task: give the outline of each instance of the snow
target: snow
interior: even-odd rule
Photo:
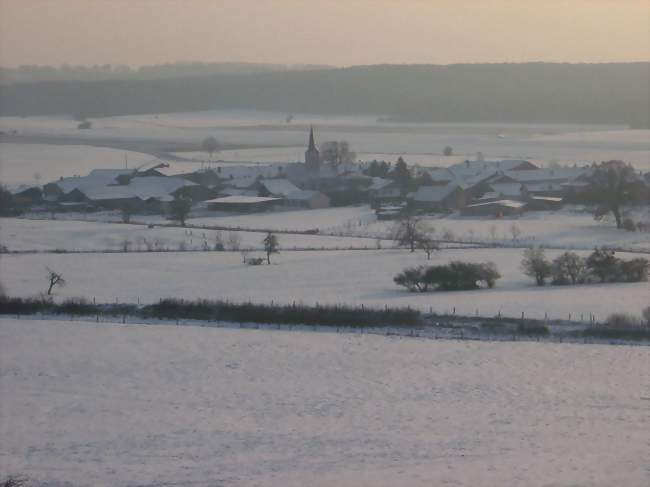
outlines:
[[[309,252],[284,251],[272,257],[272,266],[249,266],[242,263],[240,255],[233,252],[92,254],[67,254],[3,255],[0,259],[0,277],[8,295],[33,296],[45,290],[46,266],[62,273],[69,284],[56,290],[57,299],[78,296],[94,297],[99,302],[153,302],[164,297],[226,299],[238,302],[281,303],[303,302],[307,304],[346,304],[371,306],[376,308],[407,306],[444,313],[453,311],[465,315],[495,316],[499,313],[505,316],[519,317],[523,311],[527,317],[567,319],[570,313],[573,319],[587,319],[591,313],[601,320],[616,312],[639,314],[650,302],[650,282],[537,287],[532,279],[521,273],[522,249],[448,249],[435,253],[429,262],[423,252],[387,249],[383,250]],[[447,263],[453,260],[477,262],[493,261],[502,275],[495,288],[458,292],[410,293],[393,283],[393,277],[407,267]],[[560,251],[547,251],[547,257],[551,259],[559,255]],[[620,253],[621,258],[631,258],[639,255]],[[253,252],[250,257],[263,255]]]
[[[93,169],[124,169],[126,157],[129,168],[133,168],[152,159],[151,155],[135,152],[86,146],[65,145],[28,144],[0,143],[0,182],[13,185],[22,184],[35,184],[42,185],[49,182],[76,175],[87,174]]]
[[[219,153],[218,158],[237,161],[286,162],[303,160],[309,126],[314,124],[317,143],[329,140],[347,140],[362,160],[385,159],[393,162],[401,155],[410,163],[442,167],[473,158],[479,150],[489,159],[524,159],[544,165],[556,161],[567,164],[619,159],[633,163],[639,169],[650,170],[650,130],[626,130],[621,126],[603,126],[548,124],[500,124],[496,123],[408,124],[379,122],[376,118],[367,116],[346,117],[294,114],[294,124],[285,124],[286,114],[238,110],[110,117],[92,120],[93,129],[80,131],[76,129],[77,122],[67,117],[0,117],[0,129],[10,134],[14,129],[21,135],[67,136],[79,139],[100,137],[125,140],[140,139],[174,141],[197,144],[208,135],[217,137],[222,143],[258,147]],[[453,147],[455,156],[447,157],[440,155],[446,145]],[[206,154],[194,154],[200,160],[206,160]]]
[[[176,227],[159,227],[149,228],[145,225],[57,220],[34,220],[7,218],[0,218],[0,245],[4,245],[12,251],[95,250],[121,250],[125,240],[129,240],[131,249],[146,249],[145,239],[150,245],[157,241],[159,247],[176,250],[182,243],[189,250],[202,250],[205,241],[212,248],[215,242],[215,236],[220,235],[228,249],[228,240],[231,234],[237,235],[241,242],[242,248],[261,248],[265,234],[260,232],[246,232],[187,229]],[[278,238],[281,249],[306,248],[322,248],[377,247],[374,239],[347,237],[334,237],[314,235],[287,235],[281,234]],[[390,242],[382,242],[386,247]]]
[[[324,333],[215,329],[195,327],[121,325],[0,319],[0,433],[0,472],[22,473],[45,485],[123,486],[128,485],[226,485],[230,487],[419,486],[525,485],[530,487],[573,485],[641,487],[647,485],[647,414],[648,354],[644,347],[557,344],[436,341],[377,336]]]
[[[237,195],[235,196],[231,196],[221,197],[205,201],[204,203],[218,203],[241,204],[262,203],[274,201],[281,201],[281,198],[269,197],[247,196],[241,196]]]

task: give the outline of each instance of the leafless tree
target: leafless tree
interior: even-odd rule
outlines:
[[[240,249],[241,243],[241,237],[238,233],[234,232],[230,232],[228,235],[227,240],[227,244],[230,249],[236,251]]]
[[[521,234],[521,230],[517,224],[513,223],[510,228],[511,233],[513,241],[517,241],[519,238]]]
[[[0,482],[0,487],[21,487],[26,486],[29,480],[27,477],[21,476],[12,476],[14,475],[8,477],[3,481]]]
[[[419,242],[425,235],[425,230],[423,226],[421,218],[408,214],[398,220],[394,229],[394,238],[400,245],[409,247],[411,252],[414,252]]]
[[[439,246],[430,235],[424,234],[418,241],[418,246],[425,252],[427,256],[427,260],[430,260],[431,254],[435,251],[439,250]]]
[[[267,257],[267,264],[271,265],[270,258],[271,253],[279,253],[278,249],[279,243],[277,237],[273,234],[270,231],[264,239],[263,238],[263,243],[264,247]]]
[[[55,286],[62,287],[66,286],[66,282],[63,278],[61,273],[56,272],[50,268],[46,266],[48,282],[49,282],[48,288],[47,295],[51,295],[52,291]]]
[[[201,149],[209,154],[210,159],[212,159],[213,153],[221,151],[221,145],[217,139],[212,136],[204,138],[201,144]]]

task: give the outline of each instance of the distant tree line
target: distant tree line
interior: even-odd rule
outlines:
[[[381,65],[322,70],[300,70],[242,74],[224,74],[204,76],[152,76],[148,79],[126,79],[86,82],[78,81],[52,81],[4,85],[0,87],[0,115],[70,114],[80,118],[215,109],[254,109],[278,111],[282,113],[373,114],[395,121],[534,123],[614,123],[642,127],[650,126],[648,108],[650,96],[647,89],[649,63],[576,64],[529,63],[525,64],[483,64],[440,66],[432,65]]]

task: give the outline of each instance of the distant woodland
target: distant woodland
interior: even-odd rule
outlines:
[[[159,68],[158,72],[145,69],[118,76],[111,67],[109,78],[96,81],[74,79],[22,82],[7,82],[6,70],[2,72],[3,82],[0,87],[0,115],[21,115],[68,114],[77,118],[219,109],[253,109],[285,112],[351,115],[359,114],[374,115],[394,121],[429,122],[567,123],[624,124],[636,128],[650,128],[650,63],[573,64],[527,63],[521,64],[422,65],[377,65],[334,69],[315,66],[292,67],[272,65],[231,65],[231,70],[219,65],[174,65]]]

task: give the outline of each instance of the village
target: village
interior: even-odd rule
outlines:
[[[473,161],[467,160],[442,168],[408,165],[401,156],[394,162],[379,161],[356,162],[346,142],[326,142],[317,149],[313,127],[310,131],[304,162],[273,163],[212,161],[212,153],[209,160],[200,162],[154,160],[132,169],[94,169],[87,175],[63,176],[42,186],[21,185],[12,189],[12,210],[16,213],[94,212],[105,210],[121,211],[126,222],[132,214],[160,214],[183,222],[192,213],[205,215],[256,213],[297,209],[318,209],[369,204],[379,220],[397,219],[407,214],[450,214],[454,212],[464,216],[496,219],[520,215],[526,212],[559,210],[567,204],[590,204],[602,207],[607,205],[598,201],[598,186],[593,182],[597,163],[567,166],[539,167],[527,160],[488,160],[479,152]],[[649,201],[650,172],[644,174],[628,165],[625,183],[634,188],[634,201],[641,206]],[[640,222],[639,230],[644,230],[644,223]]]

